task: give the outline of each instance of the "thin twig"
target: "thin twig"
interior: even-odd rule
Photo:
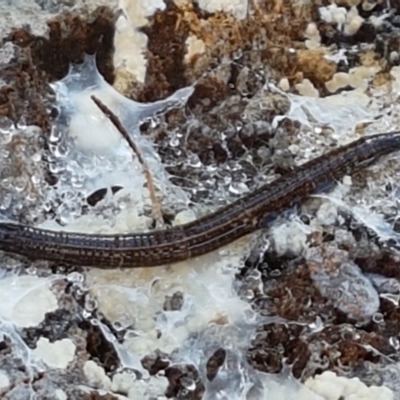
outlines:
[[[106,115],[121,134],[122,136],[127,142],[129,146],[137,157],[140,164],[142,165],[144,174],[147,182],[151,201],[153,210],[153,216],[156,221],[157,228],[164,228],[164,223],[162,215],[160,203],[158,202],[157,197],[155,193],[155,187],[153,179],[149,168],[140,151],[140,150],[122,124],[117,116],[103,103],[93,95],[91,97],[92,99],[102,112]]]

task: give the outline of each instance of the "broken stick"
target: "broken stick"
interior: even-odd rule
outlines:
[[[155,187],[150,170],[138,147],[124,127],[118,117],[103,103],[96,97],[93,94],[91,97],[94,102],[99,108],[110,120],[120,133],[127,142],[129,146],[133,151],[136,155],[140,164],[142,165],[144,174],[147,182],[151,201],[153,210],[153,218],[155,219],[157,228],[164,228],[164,221],[162,215],[160,203],[158,202],[157,197],[155,193]]]

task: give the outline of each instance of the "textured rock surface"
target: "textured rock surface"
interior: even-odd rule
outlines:
[[[152,229],[151,204],[140,165],[111,129],[106,119],[87,106],[89,93],[95,93],[118,114],[150,160],[166,224],[180,223],[229,202],[300,163],[363,134],[391,129],[399,125],[399,5],[394,1],[257,1],[119,1],[18,1],[0,1],[3,20],[0,47],[0,210],[3,217],[52,228],[98,232],[117,232]],[[3,399],[21,399],[34,394],[43,399],[58,399],[173,398],[181,399],[250,398],[375,398],[376,386],[385,385],[380,398],[400,398],[399,339],[400,274],[398,256],[398,202],[400,165],[394,156],[357,177],[347,178],[326,198],[312,198],[290,216],[286,215],[262,237],[246,238],[216,253],[172,266],[128,271],[70,268],[3,255],[1,263],[0,350],[0,392]],[[138,122],[138,104],[122,100],[106,85],[111,85],[127,98],[148,104],[154,115]],[[97,68],[105,82],[93,84],[94,69],[87,70],[87,62],[70,70],[70,65],[83,63],[87,54],[95,54]],[[161,101],[169,97],[177,99],[174,110]],[[80,84],[59,84],[68,74]],[[78,147],[78,135],[86,145]]]

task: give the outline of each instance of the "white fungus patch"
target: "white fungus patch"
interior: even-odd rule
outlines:
[[[248,10],[248,0],[198,0],[197,2],[200,8],[210,13],[223,12],[230,13],[235,16],[239,20],[243,19],[246,17]]]
[[[364,22],[364,18],[362,18],[359,14],[357,7],[353,6],[354,7],[351,7],[346,16],[346,22],[343,30],[345,34],[350,36],[355,34],[360,28]]]
[[[286,78],[281,78],[281,79],[278,83],[278,88],[285,92],[289,91],[290,87],[290,84],[288,78],[284,77]]]
[[[113,60],[116,71],[116,87],[123,88],[132,78],[139,82],[144,82],[146,73],[147,62],[144,54],[147,48],[147,44],[148,40],[147,35],[140,31],[140,28],[144,26],[148,23],[148,19],[155,11],[165,9],[166,5],[162,0],[119,0],[119,5],[120,15],[116,23],[116,31],[114,37],[114,42],[115,50]]]
[[[36,276],[25,275],[21,276],[10,275],[0,279],[0,318],[13,323],[18,327],[30,327],[35,326],[42,322],[46,313],[54,311],[58,308],[58,303],[56,298],[50,289],[52,281],[58,278],[40,278]]]
[[[255,396],[249,399],[254,400],[268,399],[279,400],[326,400],[315,392],[304,386],[296,379],[292,375],[287,367],[284,367],[280,374],[269,374],[259,373],[260,377],[266,377],[261,381],[269,383],[267,387],[265,387],[266,395],[265,397]]]
[[[145,399],[154,397],[159,396],[162,400],[165,396],[160,396],[161,393],[165,393],[168,387],[169,383],[168,378],[161,376],[154,376],[145,381],[132,381],[128,390],[128,385],[124,385],[127,390],[126,394],[129,399]]]
[[[294,256],[300,255],[307,246],[307,235],[312,232],[311,228],[304,224],[297,218],[293,218],[280,224],[273,225],[270,230],[270,234],[276,253],[281,256],[286,254],[290,254]]]
[[[334,24],[337,25],[339,30],[342,29],[343,26],[346,21],[346,16],[347,12],[346,8],[342,7],[339,7],[334,3],[326,7],[320,7],[319,10],[320,15],[321,19],[328,23]]]
[[[136,380],[133,374],[129,372],[125,372],[121,373],[118,373],[113,376],[112,381],[111,390],[114,392],[122,393],[127,395],[132,386],[132,381]]]
[[[107,390],[111,388],[111,380],[106,374],[103,368],[101,367],[92,360],[88,360],[85,364],[83,368],[84,373],[87,379],[89,384],[96,388],[101,388]]]
[[[305,383],[306,387],[318,394],[320,394],[324,400],[393,400],[395,399],[394,393],[388,388],[384,386],[367,386],[357,378],[338,377],[334,372],[328,371],[309,379]]]
[[[139,134],[139,124],[153,117],[157,114],[184,105],[195,89],[192,87],[181,88],[169,97],[165,99],[151,103],[138,103],[123,96],[111,86],[107,84],[102,75],[98,72],[94,56],[86,56],[84,63],[72,66],[67,76],[63,79],[52,85],[58,96],[58,100],[66,114],[71,116],[68,129],[68,135],[74,139],[74,146],[82,150],[105,153],[109,156],[116,154],[122,154],[131,153],[121,135],[112,125],[106,116],[98,108],[91,99],[93,95],[97,97],[111,109],[120,119],[124,127],[135,139],[148,162],[155,158],[159,165],[159,160],[147,140]],[[56,144],[59,133],[55,127],[52,138]]]
[[[0,370],[0,391],[4,391],[8,389],[10,385],[10,380],[6,372],[2,370]]]
[[[68,400],[68,396],[67,395],[64,391],[60,389],[56,389],[54,393],[56,397],[57,400]]]
[[[379,115],[379,111],[370,107],[371,102],[369,96],[364,93],[364,89],[360,88],[321,98],[315,97],[315,93],[312,92],[308,95],[298,95],[284,92],[273,85],[268,86],[273,91],[277,91],[286,96],[290,102],[290,108],[286,116],[276,116],[273,121],[273,127],[277,127],[279,122],[286,117],[299,122],[303,128],[299,135],[299,144],[300,148],[298,154],[304,161],[308,160],[316,156],[313,146],[310,146],[310,141],[315,141],[320,150],[325,140],[316,132],[311,134],[310,129],[314,129],[317,126],[323,126],[330,127],[333,131],[332,137],[336,139],[340,139],[340,144],[345,144],[358,138],[354,134],[354,130],[357,124],[371,122]]]
[[[138,269],[127,271],[88,271],[88,278],[92,293],[97,299],[100,310],[112,321],[119,321],[124,327],[132,325],[135,335],[125,340],[126,347],[141,357],[157,349],[169,353],[180,347],[190,334],[204,330],[210,323],[231,324],[242,322],[247,313],[252,314],[248,303],[241,301],[235,292],[233,285],[236,269],[229,267],[239,265],[246,240],[242,240],[228,249],[217,252],[192,260],[175,264],[168,267],[160,267],[149,269]],[[163,311],[163,305],[166,296],[171,296],[178,291],[184,294],[183,308],[178,311]]]
[[[316,215],[316,220],[321,224],[327,226],[333,226],[338,219],[338,209],[331,203],[327,201],[322,204],[319,208]]]
[[[79,197],[88,196],[98,189],[108,188],[109,194],[98,207],[102,207],[101,215],[107,219],[106,225],[110,227],[110,220],[116,217],[112,210],[113,205],[121,210],[126,202],[120,198],[127,195],[133,206],[131,210],[133,214],[142,213],[144,205],[149,203],[148,190],[144,188],[146,183],[142,167],[121,135],[92,101],[91,96],[95,95],[117,115],[124,127],[132,136],[146,161],[153,176],[159,198],[162,202],[161,194],[168,199],[172,198],[176,200],[175,205],[185,205],[188,201],[186,194],[171,184],[159,157],[148,140],[139,134],[139,124],[153,117],[158,113],[183,105],[194,91],[193,87],[182,88],[166,99],[146,104],[138,103],[124,97],[105,81],[97,70],[94,57],[87,56],[83,64],[74,66],[66,77],[53,85],[61,110],[61,115],[67,119],[68,125],[60,121],[54,128],[50,138],[52,143],[50,147],[51,153],[52,171],[58,175],[59,180],[57,186],[49,190],[47,195],[49,207],[56,208],[59,216],[65,224],[81,216],[81,202]],[[126,189],[115,196],[111,195],[111,186],[118,186]]]
[[[334,93],[340,89],[345,88],[350,85],[350,77],[348,73],[343,72],[339,72],[334,74],[331,80],[325,82],[325,86],[328,90],[330,93]]]
[[[299,94],[303,97],[305,96],[313,98],[319,98],[319,92],[315,87],[312,82],[308,79],[303,79],[303,81],[295,85],[295,87]]]
[[[315,49],[321,46],[321,39],[319,31],[316,24],[312,22],[307,25],[305,33],[306,41],[305,39],[305,44],[308,49]]]
[[[36,344],[36,348],[33,352],[34,356],[40,359],[48,366],[52,368],[58,368],[63,369],[67,368],[68,364],[73,360],[75,352],[75,346],[72,340],[66,338],[64,339],[53,342],[50,342],[47,338],[41,337]]]

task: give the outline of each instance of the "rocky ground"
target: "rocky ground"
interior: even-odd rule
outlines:
[[[140,132],[154,143],[172,183],[185,191],[189,202],[172,205],[163,199],[166,224],[187,207],[199,212],[223,205],[275,178],[300,163],[362,134],[396,128],[399,71],[400,15],[397,1],[272,1],[267,0],[220,9],[198,3],[168,1],[137,26],[140,34],[147,37],[145,74],[134,71],[134,61],[117,64],[116,49],[122,42],[118,7],[71,5],[67,2],[36,2],[44,12],[42,33],[13,21],[2,33],[0,48],[0,132],[16,131],[2,140],[1,192],[4,199],[0,207],[6,217],[33,224],[61,216],[54,204],[62,202],[62,196],[46,207],[46,191],[60,184],[60,177],[50,161],[52,127],[65,116],[50,85],[66,76],[71,64],[82,63],[86,54],[95,54],[98,69],[107,82],[129,98],[144,103],[159,101],[190,85],[195,89],[184,108],[173,109],[141,124]],[[329,370],[348,378],[358,377],[367,385],[386,386],[380,394],[400,398],[399,341],[400,264],[396,247],[399,163],[393,157],[337,188],[336,193],[352,211],[339,207],[328,200],[312,199],[276,226],[235,260],[233,288],[258,321],[243,351],[248,369],[276,375],[289,370],[298,381],[314,389],[313,377]],[[48,280],[62,276],[50,287],[58,307],[46,312],[38,324],[20,324],[15,332],[4,318],[0,357],[6,384],[0,385],[4,398],[23,398],[33,391],[41,398],[50,398],[51,390],[59,390],[60,398],[92,398],[156,398],[156,394],[181,399],[216,398],[212,382],[228,367],[232,349],[228,343],[211,346],[202,365],[173,362],[175,351],[153,347],[151,351],[138,352],[143,369],[156,380],[167,380],[150,394],[138,388],[145,372],[127,366],[120,347],[134,329],[130,323],[119,327],[90,289],[96,278],[86,276],[86,269],[37,264],[6,255],[1,263],[6,279],[11,270]],[[35,350],[50,343],[60,343],[65,339],[74,340],[74,353],[65,363],[44,358],[47,369],[39,365],[26,366],[26,357],[15,349]],[[90,193],[79,193],[79,214],[95,216],[106,193],[106,184]],[[173,290],[163,297],[162,308],[166,312],[183,309],[188,293]],[[360,220],[353,206],[380,217],[378,225]],[[392,230],[393,240],[384,240],[375,227],[386,223]],[[231,325],[223,314],[217,322],[212,312],[208,318],[218,325]],[[19,131],[21,126],[40,127],[28,135]],[[125,2],[125,15],[139,14]],[[189,334],[190,338],[201,337],[204,327]],[[135,390],[124,380],[135,379]],[[16,346],[19,337],[26,345]],[[113,194],[121,188],[115,183]]]

